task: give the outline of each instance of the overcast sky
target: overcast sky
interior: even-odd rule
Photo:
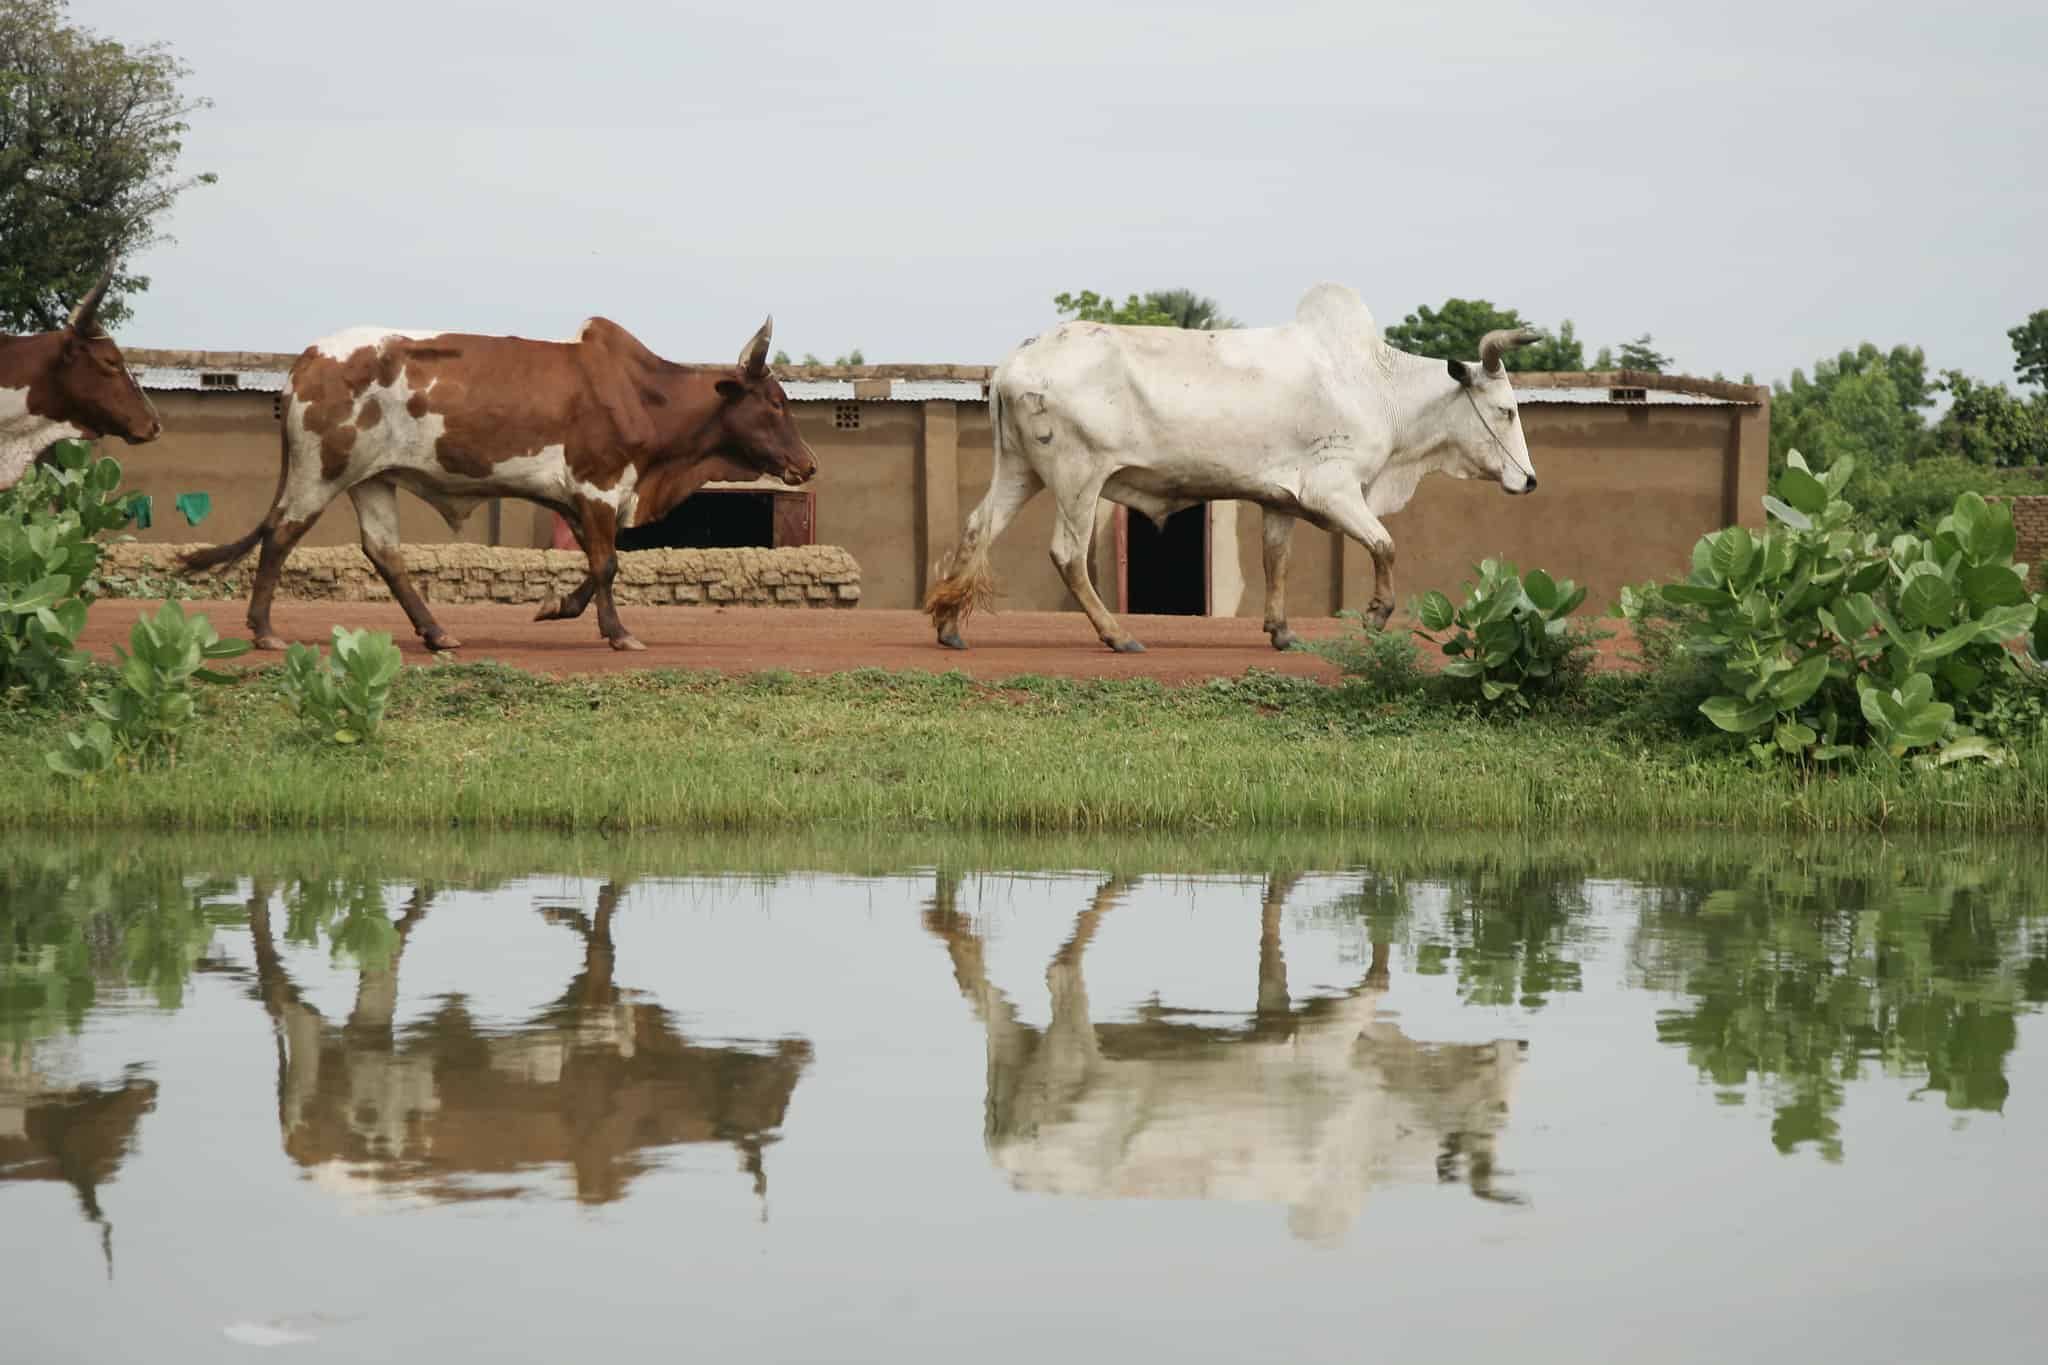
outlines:
[[[1306,287],[1328,278],[1355,286],[1384,325],[1449,296],[1490,298],[1547,327],[1572,318],[1591,350],[1649,331],[1686,372],[1775,379],[1860,340],[1924,345],[1931,364],[2010,380],[2007,328],[2048,303],[2048,6],[2015,0],[1913,6],[1784,0],[1683,7],[1629,3],[1117,3],[664,5],[591,0],[351,0],[347,5],[74,0],[73,19],[125,40],[168,39],[216,106],[194,118],[186,165],[221,177],[184,198],[169,225],[177,239],[139,263],[155,280],[122,338],[127,345],[292,350],[357,323],[562,337],[595,312],[613,317],[675,360],[725,360],[771,310],[779,346],[826,355],[859,345],[870,361],[987,363],[1054,321],[1053,293],[1192,286],[1249,324],[1283,322]]]

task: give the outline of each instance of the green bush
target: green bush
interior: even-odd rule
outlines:
[[[99,538],[130,523],[136,495],[116,496],[123,473],[117,460],[99,457],[85,442],[58,442],[51,460],[33,466],[13,488],[0,492],[0,692],[21,688],[39,700],[69,689],[88,662],[75,643],[84,628],[101,554]]]
[[[233,677],[207,669],[204,664],[239,656],[252,648],[248,640],[221,641],[204,614],[187,616],[181,604],[166,601],[154,617],[139,618],[130,635],[131,652],[116,647],[117,665],[114,683],[89,699],[97,720],[63,737],[62,746],[45,754],[52,771],[71,778],[85,778],[119,767],[175,766],[179,741],[195,710],[192,682],[231,683]]]
[[[1340,611],[1338,616],[1354,623],[1357,629],[1335,639],[1304,643],[1302,648],[1329,661],[1373,697],[1389,699],[1414,695],[1424,689],[1427,677],[1420,663],[1420,650],[1410,632],[1386,630],[1366,624],[1360,612]]]
[[[1527,709],[1531,692],[1558,688],[1581,678],[1590,662],[1592,633],[1574,629],[1568,617],[1586,598],[1586,590],[1568,580],[1556,581],[1539,568],[1522,577],[1513,563],[1488,559],[1477,565],[1478,582],[1467,582],[1464,602],[1454,605],[1445,594],[1433,590],[1421,599],[1415,611],[1427,631],[1451,633],[1442,641],[1423,633],[1448,657],[1443,672],[1452,678],[1476,683],[1481,696],[1490,703],[1505,699],[1518,708]]]
[[[1842,495],[1855,467],[1844,459],[1819,477],[1794,450],[1765,505],[1771,523],[1762,535],[1734,526],[1701,538],[1693,551],[1693,571],[1685,582],[1623,593],[1622,610],[1633,623],[1661,605],[1695,609],[1684,644],[1686,652],[1714,663],[1717,688],[1698,710],[1722,731],[1745,737],[1759,759],[1778,754],[1824,763],[1873,744],[1896,756],[1937,747],[1943,761],[1993,752],[1974,725],[1999,716],[2025,688],[2024,662],[2006,645],[2034,633],[2033,650],[2042,649],[2036,604],[2025,591],[2024,567],[2013,564],[2015,539],[2010,509],[1966,491],[1926,538],[1903,533],[1882,544]]]
[[[1958,498],[1968,491],[1988,496],[2048,494],[2048,482],[2024,471],[1995,469],[1956,456],[1924,458],[1861,473],[1844,488],[1844,495],[1863,511],[1863,523],[1885,541],[1902,532],[1932,537],[1940,519],[1951,512]]]
[[[326,739],[345,746],[374,740],[384,715],[391,687],[401,667],[401,654],[389,633],[347,629],[337,625],[332,631],[332,656],[324,662],[317,648],[294,643],[286,653],[284,686],[300,718]]]

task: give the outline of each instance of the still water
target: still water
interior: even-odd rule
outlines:
[[[208,1362],[268,1349],[302,1360],[581,1360],[608,1353],[724,1361],[2039,1360],[2048,1307],[2048,867],[2030,847],[1434,844],[1409,840],[1237,845],[420,843],[365,837],[319,843],[105,841],[0,851],[0,1360]]]

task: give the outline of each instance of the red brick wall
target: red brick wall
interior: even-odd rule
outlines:
[[[1994,499],[2009,503],[2012,507],[2017,540],[2016,561],[2030,565],[2029,586],[2036,591],[2048,591],[2048,495],[2025,495]]]

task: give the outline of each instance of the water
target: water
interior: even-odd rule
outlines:
[[[1420,841],[1149,846],[911,844],[775,849],[753,842],[644,845],[399,843],[368,837],[322,843],[116,841],[0,852],[0,1359],[210,1361],[270,1348],[304,1360],[581,1360],[596,1351],[710,1360],[1588,1360],[2035,1359],[2047,1317],[2048,869],[2030,848],[1509,847]]]

